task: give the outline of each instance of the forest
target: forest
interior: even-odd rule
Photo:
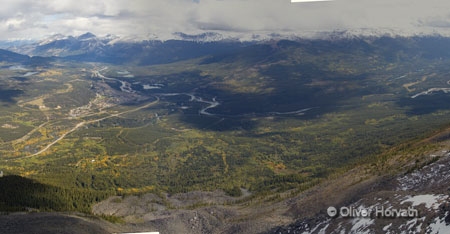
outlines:
[[[367,40],[356,41],[312,41],[300,42],[280,41],[275,44],[257,44],[219,56],[210,56],[156,65],[114,64],[58,60],[52,61],[46,66],[28,66],[25,70],[9,69],[19,64],[5,61],[0,72],[1,101],[0,114],[0,169],[5,175],[1,180],[1,210],[23,210],[28,209],[89,212],[91,205],[112,195],[180,193],[192,191],[210,191],[221,189],[231,196],[240,197],[242,188],[250,191],[253,197],[282,196],[298,193],[358,165],[367,165],[368,170],[385,170],[390,158],[395,152],[408,155],[427,151],[436,146],[432,143],[422,147],[400,148],[428,137],[448,126],[448,94],[442,91],[448,86],[449,59],[445,57],[430,57],[425,53],[409,57],[417,48],[414,40],[407,40],[403,47],[390,50],[380,46],[380,42]],[[415,167],[428,163],[420,161]]]

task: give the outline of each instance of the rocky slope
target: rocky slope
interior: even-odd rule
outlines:
[[[354,196],[356,200],[333,205],[338,213],[332,217],[328,214],[327,210],[323,210],[314,217],[302,218],[292,225],[274,230],[273,233],[450,233],[450,173],[450,153],[446,149],[426,155],[423,157],[440,158],[437,161],[411,173],[403,174],[387,179],[381,180],[373,184],[373,187],[358,196]]]

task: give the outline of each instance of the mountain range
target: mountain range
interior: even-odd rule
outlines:
[[[159,64],[174,62],[194,58],[205,56],[211,54],[218,54],[235,51],[243,47],[243,43],[235,41],[229,41],[203,42],[192,40],[170,40],[166,41],[152,40],[137,41],[133,40],[123,40],[115,36],[98,37],[91,33],[86,33],[79,36],[66,36],[58,34],[44,40],[36,42],[11,46],[6,49],[17,53],[31,56],[54,57],[64,58],[68,60],[92,62],[104,62],[117,64],[132,63],[140,65]],[[187,35],[179,34],[186,39],[199,39],[200,36],[194,38]],[[204,37],[214,36],[209,34]]]
[[[174,34],[177,39],[163,41],[159,40],[141,40],[130,38],[122,38],[112,35],[99,37],[89,32],[78,36],[68,36],[57,34],[40,41],[0,42],[0,48],[27,56],[56,57],[77,61],[96,62],[104,62],[118,64],[133,64],[140,65],[161,64],[174,62],[211,55],[221,55],[239,53],[250,46],[256,48],[280,41],[293,41],[301,46],[310,48],[319,47],[328,43],[332,45],[348,47],[358,44],[369,49],[373,47],[381,48],[388,54],[393,54],[400,50],[406,53],[419,54],[429,57],[443,56],[445,57],[450,55],[449,45],[450,39],[439,35],[431,36],[416,36],[412,37],[392,36],[392,34],[377,34],[377,32],[368,33],[349,31],[336,31],[320,34],[320,39],[311,39],[292,36],[285,36],[277,34],[269,34],[266,38],[255,34],[252,41],[242,41],[235,38],[226,37],[218,33],[211,32],[195,35],[191,35],[179,32]]]

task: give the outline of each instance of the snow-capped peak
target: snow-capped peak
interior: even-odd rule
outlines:
[[[48,44],[55,41],[68,39],[70,37],[60,34],[55,34],[43,40],[38,43],[39,45],[40,46]]]
[[[93,34],[89,32],[86,33],[81,35],[76,38],[79,40],[88,40],[97,38],[96,35]]]

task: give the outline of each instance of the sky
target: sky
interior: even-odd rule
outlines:
[[[368,30],[390,30],[402,34],[433,33],[450,34],[450,1],[446,0],[339,0],[310,3],[293,3],[289,0],[94,0],[2,0],[0,11],[0,40],[42,39],[54,34],[77,35],[88,32],[101,36],[112,34],[122,37],[154,38],[167,39],[173,37],[173,32],[181,32],[189,34],[198,34],[204,32],[216,32],[227,35],[245,35],[274,33],[300,35],[314,31],[327,31],[351,29],[358,30],[362,28]]]

